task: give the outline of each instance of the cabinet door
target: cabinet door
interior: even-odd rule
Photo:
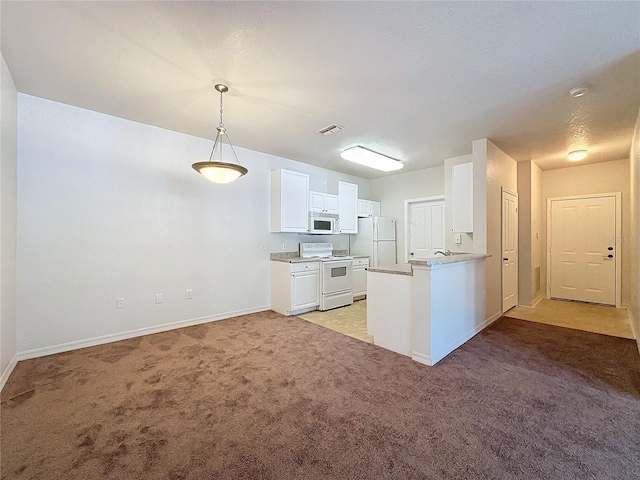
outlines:
[[[309,175],[281,169],[272,172],[272,186],[271,190],[272,200],[272,219],[271,232],[292,232],[301,233],[308,232],[309,192]]]
[[[358,234],[358,185],[345,182],[338,182],[339,211],[340,225],[340,233],[354,234]]]
[[[371,216],[380,216],[381,214],[381,207],[380,202],[372,201],[369,202],[370,206],[370,210]]]
[[[367,217],[371,216],[371,205],[369,201],[368,200],[358,199],[358,217]]]
[[[353,295],[356,296],[366,295],[367,285],[367,270],[363,267],[358,268],[353,268]]]
[[[319,289],[318,287],[319,271],[313,271],[311,272],[299,272],[291,274],[291,312],[302,308],[319,305]]]
[[[339,205],[338,196],[330,194],[325,194],[324,199],[324,204],[325,212],[331,214],[339,214]]]
[[[325,209],[325,194],[323,193],[311,191],[310,194],[310,211],[317,212],[323,212]]]

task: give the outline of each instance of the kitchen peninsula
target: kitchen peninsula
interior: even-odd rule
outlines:
[[[367,318],[368,333],[373,336],[375,344],[410,357],[414,360],[432,366],[490,324],[485,318],[485,254],[458,254],[449,256],[410,261],[410,264],[384,268],[369,268],[367,273],[368,293]]]

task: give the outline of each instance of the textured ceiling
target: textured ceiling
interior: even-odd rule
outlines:
[[[628,158],[632,132],[640,104],[640,2],[155,2],[1,2],[2,53],[21,92],[201,137],[214,138],[219,99],[212,85],[223,81],[231,88],[224,98],[226,127],[235,145],[369,178],[385,175],[341,160],[338,152],[357,143],[404,161],[406,171],[442,164],[444,159],[470,153],[472,140],[488,137],[517,161],[533,159],[544,169],[566,166],[567,151],[586,147],[591,154],[584,163]],[[593,86],[590,94],[576,100],[566,91],[585,82]],[[333,122],[345,127],[340,133],[324,137],[315,132]]]

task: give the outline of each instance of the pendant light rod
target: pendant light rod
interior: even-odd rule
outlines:
[[[229,91],[228,87],[223,84],[217,84],[213,87],[220,93],[220,119],[217,129],[217,133],[209,160],[206,162],[199,162],[192,165],[193,168],[210,180],[217,183],[228,183],[248,173],[248,170],[240,164],[238,157],[226,131],[223,121],[223,94]],[[225,136],[235,159],[235,163],[225,162],[223,159],[223,149]],[[219,160],[214,160],[218,151]]]

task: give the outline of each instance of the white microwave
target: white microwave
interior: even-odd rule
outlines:
[[[310,212],[309,233],[314,234],[340,234],[339,223],[339,216],[334,214]]]

